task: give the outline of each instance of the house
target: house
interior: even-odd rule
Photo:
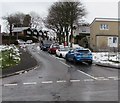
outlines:
[[[33,33],[33,37],[36,38],[38,38],[39,34],[38,30],[36,29],[31,29]]]
[[[32,28],[28,27],[14,27],[12,31],[12,36],[21,36],[32,37],[32,36],[36,38],[37,37],[39,36],[39,31],[38,33],[37,29]]]
[[[25,34],[25,32],[23,32],[31,27],[14,27],[12,30],[12,36],[24,36]]]
[[[89,25],[81,25],[79,26],[75,29],[73,30],[74,42],[75,43],[76,43],[84,47],[89,47],[88,44],[89,46],[90,33],[90,29]]]
[[[24,30],[24,35],[27,37],[32,37],[33,36],[33,32],[31,28],[27,28],[29,29]]]
[[[118,49],[118,21],[120,21],[116,18],[95,18],[91,24],[90,27],[90,47],[95,51],[109,51],[113,49],[116,50]]]

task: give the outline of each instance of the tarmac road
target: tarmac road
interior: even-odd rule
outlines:
[[[2,97],[3,101],[118,101],[118,71],[119,70],[106,67],[101,67],[94,65],[90,66],[86,64],[82,64],[74,65],[73,63],[67,62],[64,59],[58,58],[53,55],[48,54],[47,52],[41,51],[37,49],[37,46],[31,47],[33,46],[29,46],[29,50],[33,56],[37,59],[39,66],[28,72],[26,72],[22,74],[9,77],[5,78],[3,78],[2,83]]]

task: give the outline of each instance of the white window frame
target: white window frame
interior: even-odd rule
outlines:
[[[113,37],[113,42],[114,44],[118,43],[118,37]],[[115,40],[114,41],[114,39],[115,39]]]
[[[27,31],[27,34],[31,34],[31,32],[29,31]]]
[[[118,47],[118,37],[108,37],[108,46],[111,47]],[[113,42],[113,39],[116,38],[115,42]]]
[[[100,24],[100,30],[109,30],[109,25],[107,24]]]

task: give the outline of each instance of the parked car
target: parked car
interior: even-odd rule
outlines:
[[[56,52],[56,56],[65,58],[65,56],[68,52],[70,49],[71,48],[65,47],[63,48],[57,49]]]
[[[52,44],[49,49],[48,52],[52,54],[56,54],[56,50],[60,48],[59,45],[60,44]]]
[[[20,39],[17,40],[17,41],[19,45],[26,44],[26,42]]]
[[[91,51],[89,49],[79,48],[78,48],[76,49],[71,50],[66,54],[65,59],[68,61],[73,61],[74,63],[79,62],[86,62],[91,65],[92,63],[93,57]]]
[[[26,43],[28,44],[32,44],[34,42],[31,40],[27,40]]]
[[[41,50],[46,51],[48,51],[49,47],[50,49],[51,44],[47,43],[44,44],[40,46]]]

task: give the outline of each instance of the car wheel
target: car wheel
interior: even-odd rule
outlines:
[[[77,64],[76,58],[74,56],[73,61],[74,62],[72,63]]]
[[[92,61],[89,61],[88,64],[91,65],[92,65]]]
[[[51,51],[47,51],[50,53],[51,55]]]
[[[65,57],[66,62],[67,61],[69,61],[67,57],[67,54]]]
[[[60,54],[60,58],[62,58],[62,54]]]
[[[58,57],[57,53],[56,55],[55,53],[56,57]]]

